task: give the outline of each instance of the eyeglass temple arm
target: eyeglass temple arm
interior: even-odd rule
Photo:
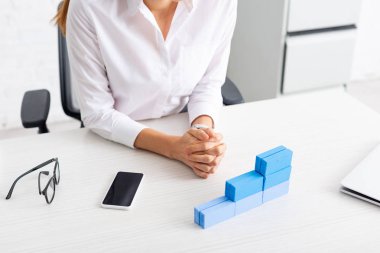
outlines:
[[[19,176],[13,183],[6,197],[6,199],[10,199],[13,192],[14,188],[16,184],[20,179],[26,175],[43,167],[57,160],[57,158],[53,158],[33,168]]]

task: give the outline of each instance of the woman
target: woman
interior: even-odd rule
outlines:
[[[224,154],[226,147],[222,140],[222,136],[213,129],[217,124],[218,111],[222,105],[221,86],[225,80],[231,41],[236,20],[237,0],[70,0],[65,0],[56,17],[57,22],[66,35],[71,68],[71,77],[76,90],[84,125],[103,137],[130,147],[147,150],[182,162],[192,168],[196,175],[206,178],[216,170]],[[169,135],[144,126],[135,120],[140,120],[160,117],[181,112],[187,104],[191,129],[181,136]]]

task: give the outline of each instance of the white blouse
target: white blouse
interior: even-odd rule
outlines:
[[[145,126],[135,121],[161,117],[180,112],[188,103],[189,121],[191,122],[200,115],[208,115],[213,118],[215,125],[222,105],[221,87],[225,80],[232,36],[236,21],[237,0],[183,0],[179,2],[168,34],[165,41],[153,15],[142,0],[71,0],[67,20],[67,41],[72,82],[76,91],[82,118],[84,125],[105,138],[118,142],[133,148],[136,137]]]

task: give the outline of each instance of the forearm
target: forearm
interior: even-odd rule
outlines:
[[[214,88],[208,88],[208,90],[193,92],[189,101],[188,105],[189,121],[191,125],[198,124],[203,124],[208,126],[211,128],[215,128],[218,124],[218,120],[223,103],[222,102],[222,97],[220,93],[220,86],[218,89]],[[200,89],[201,86],[197,88]]]
[[[141,131],[138,135],[135,141],[134,145],[136,148],[145,150],[153,152],[169,158],[173,159],[172,149],[173,145],[173,144],[178,137],[176,136],[168,135],[155,130],[150,128],[146,128]]]
[[[198,124],[205,125],[211,128],[213,128],[214,124],[213,120],[210,116],[206,115],[201,115],[199,116],[195,119],[193,121],[191,124],[191,125]]]

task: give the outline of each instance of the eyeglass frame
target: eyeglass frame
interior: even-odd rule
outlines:
[[[60,171],[58,158],[53,158],[40,164],[20,175],[13,183],[6,197],[6,200],[10,199],[16,184],[21,178],[33,172],[46,166],[53,162],[55,162],[53,173],[52,177],[49,179],[45,187],[41,190],[41,181],[40,183],[41,174],[48,175],[51,173],[48,171],[41,171],[39,174],[38,178],[38,182],[39,194],[45,196],[45,199],[48,204],[51,204],[55,196],[55,191],[56,185],[58,185],[60,181]],[[53,179],[53,195],[50,201],[49,200],[46,193],[49,186],[49,185]],[[58,179],[57,176],[57,171],[58,173]]]

